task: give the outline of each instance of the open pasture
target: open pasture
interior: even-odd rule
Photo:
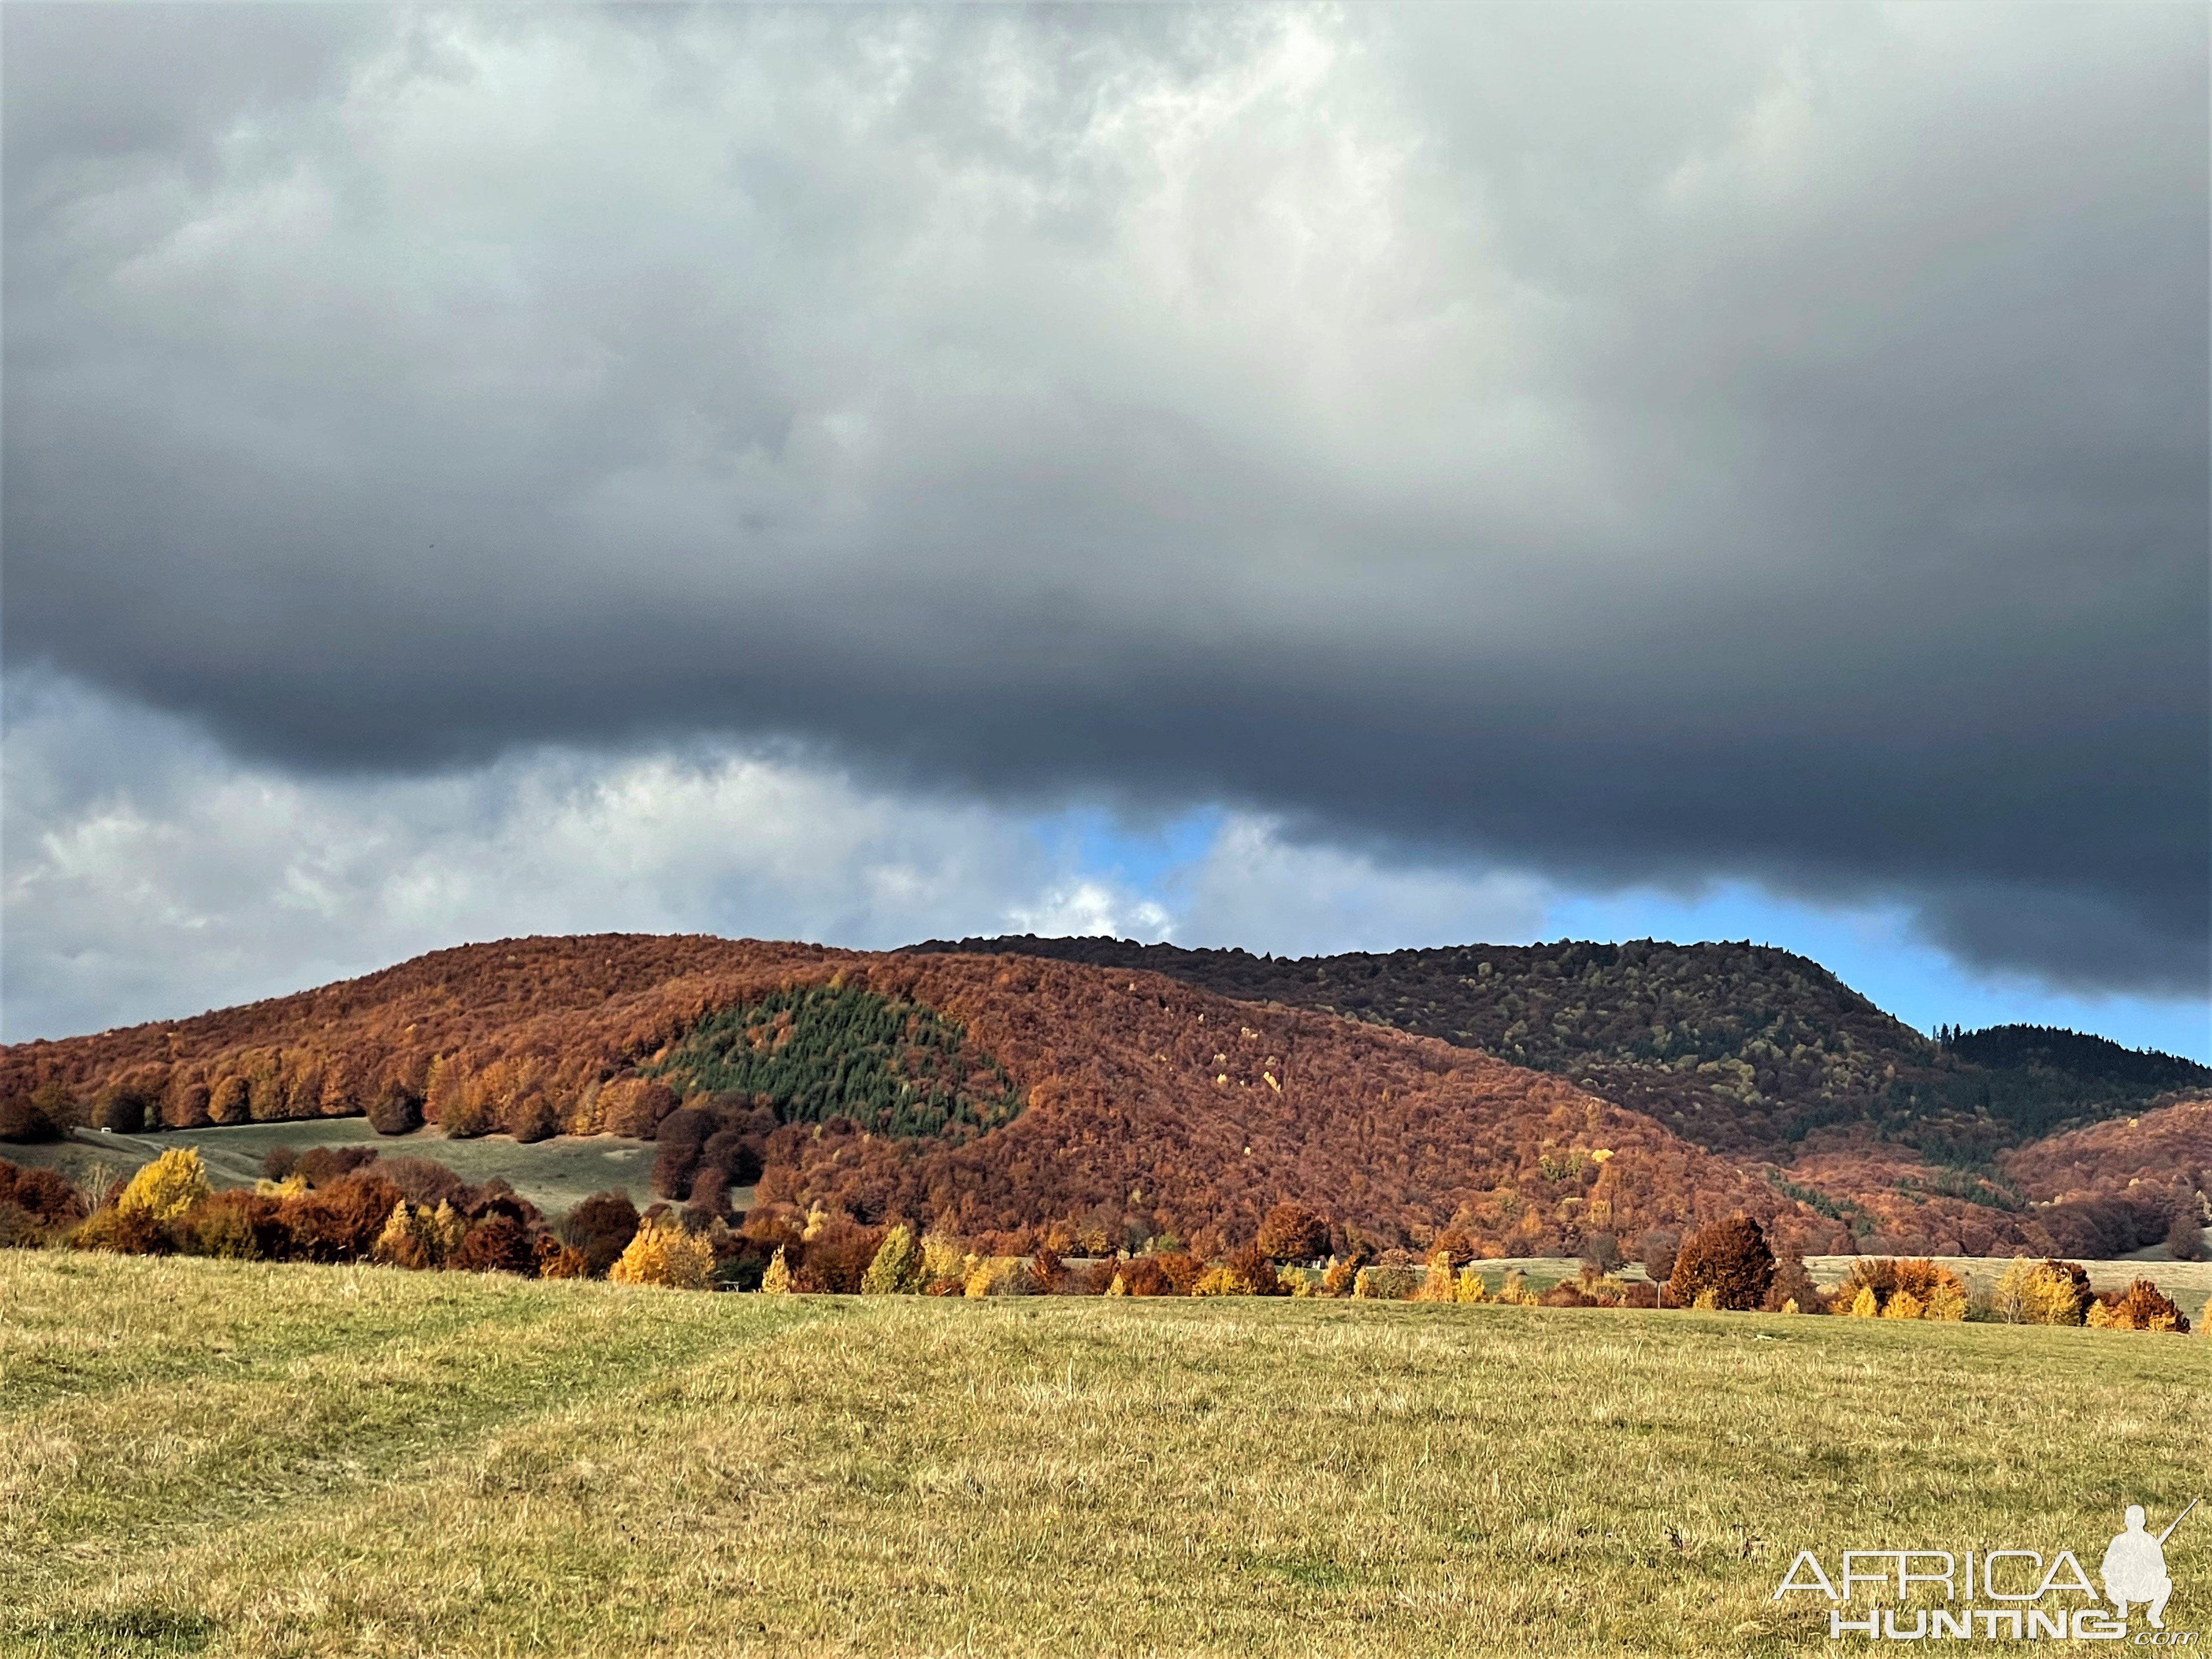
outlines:
[[[2099,1549],[2130,1501],[2168,1514],[2201,1486],[2212,1432],[2212,1343],[2171,1335],[1742,1316],[1259,1300],[821,1298],[718,1296],[467,1275],[0,1251],[0,1650],[22,1655],[684,1654],[1778,1654],[1827,1648],[1822,1603],[1768,1599],[1795,1550],[1876,1545]],[[2173,1626],[2212,1627],[2212,1538],[2176,1538]]]
[[[81,1130],[64,1142],[0,1147],[0,1155],[17,1164],[58,1169],[82,1185],[123,1179],[171,1146],[197,1147],[214,1186],[252,1186],[269,1151],[282,1144],[303,1152],[314,1146],[371,1146],[386,1158],[421,1158],[445,1165],[471,1185],[501,1177],[520,1195],[550,1215],[562,1214],[593,1193],[624,1189],[641,1208],[654,1200],[650,1183],[656,1148],[647,1141],[606,1134],[586,1137],[557,1136],[527,1144],[501,1133],[450,1139],[433,1126],[401,1136],[380,1136],[362,1116],[269,1122],[135,1135]],[[743,1209],[745,1191],[732,1195]]]

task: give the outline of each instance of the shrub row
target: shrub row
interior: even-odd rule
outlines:
[[[1664,1283],[1617,1279],[1618,1249],[1593,1249],[1578,1278],[1536,1294],[1516,1269],[1494,1291],[1474,1262],[1446,1246],[1420,1260],[1404,1251],[1310,1257],[1329,1224],[1297,1206],[1279,1206],[1255,1242],[1210,1260],[1176,1246],[1070,1261],[1049,1236],[1024,1257],[900,1223],[870,1228],[815,1208],[802,1217],[790,1204],[763,1204],[733,1229],[715,1207],[653,1206],[641,1216],[624,1193],[601,1193],[582,1202],[556,1228],[501,1180],[474,1187],[428,1160],[381,1158],[374,1148],[275,1149],[257,1190],[213,1190],[196,1150],[167,1151],[96,1205],[60,1176],[0,1162],[0,1246],[54,1243],[85,1249],[322,1262],[372,1261],[404,1268],[500,1272],[692,1289],[738,1288],[775,1293],[1171,1297],[1273,1296],[1562,1307],[1681,1308],[1932,1321],[1967,1320],[2186,1334],[2191,1323],[2152,1281],[2137,1279],[2125,1290],[2094,1292],[2080,1264],[2018,1259],[1990,1297],[1976,1302],[1958,1276],[1929,1260],[1861,1258],[1833,1291],[1820,1291],[1793,1254],[1778,1260],[1758,1223],[1741,1215],[1698,1231],[1677,1247],[1671,1237],[1644,1240],[1646,1267],[1666,1263]],[[714,1139],[685,1134],[702,1155]]]
[[[270,1175],[254,1188],[214,1189],[196,1148],[166,1151],[95,1204],[58,1175],[0,1165],[0,1242],[136,1254],[176,1254],[245,1260],[341,1262],[379,1261],[394,1265],[575,1277],[587,1270],[587,1255],[555,1235],[539,1212],[501,1180],[471,1187],[442,1165],[419,1159],[378,1159],[373,1149],[316,1149],[299,1157],[280,1147],[264,1166]]]

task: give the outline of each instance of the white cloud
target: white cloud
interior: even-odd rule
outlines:
[[[1355,851],[1286,840],[1274,820],[1240,815],[1228,819],[1204,856],[1174,884],[1179,911],[1170,936],[1178,943],[1293,956],[1534,938],[1558,890],[1540,878],[1517,872],[1390,866]]]
[[[1168,937],[1174,925],[1170,913],[1158,903],[1103,880],[1091,877],[1046,891],[1033,907],[1017,907],[1009,911],[1009,930],[1052,937],[1073,935],[1127,937],[1152,940]]]
[[[186,725],[67,686],[11,681],[5,750],[5,1034],[9,1041],[190,1012],[368,970],[422,951],[479,938],[599,930],[702,931],[886,946],[935,932],[1012,925],[1017,915],[1042,914],[1063,880],[1023,819],[981,807],[864,791],[839,773],[790,757],[722,749],[609,757],[543,749],[472,771],[402,780],[304,777],[234,760]]]
[[[372,970],[416,954],[477,939],[592,931],[702,932],[883,948],[927,937],[1023,932],[1127,935],[1293,952],[1516,935],[1541,918],[1541,888],[1530,878],[1392,871],[1358,854],[1285,842],[1270,820],[1230,816],[1198,857],[1157,872],[1152,890],[1085,866],[1082,849],[1035,816],[955,799],[874,790],[805,756],[711,745],[611,756],[547,748],[431,777],[313,777],[236,759],[188,724],[62,681],[10,676],[4,760],[5,960],[0,1036],[9,1042],[188,1014]]]

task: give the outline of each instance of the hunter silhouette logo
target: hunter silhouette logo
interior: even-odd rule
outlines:
[[[2166,1632],[2163,1616],[2174,1588],[2166,1559],[2166,1544],[2201,1500],[2193,1498],[2160,1532],[2151,1534],[2143,1505],[2127,1506],[2122,1531],[2112,1538],[2099,1564],[2101,1594],[2072,1550],[2062,1550],[2048,1559],[2039,1551],[2008,1548],[1958,1553],[1939,1550],[1856,1550],[1843,1552],[1838,1576],[1832,1580],[1815,1551],[1800,1550],[1771,1599],[1778,1601],[1800,1591],[1820,1595],[1831,1601],[1830,1638],[1858,1634],[1875,1639],[2125,1640],[2129,1638],[2130,1609],[2141,1608],[2150,1628],[2134,1636],[2135,1645],[2182,1648],[2197,1644],[2197,1632]],[[1922,1605],[1904,1614],[1899,1607],[1865,1607],[1863,1618],[1846,1617],[1845,1607],[1863,1590],[1869,1601],[1907,1601],[1917,1585],[1924,1597],[1940,1592],[1941,1606]]]
[[[2155,1538],[2147,1533],[2145,1511],[2141,1505],[2130,1505],[2125,1512],[2126,1530],[2113,1538],[2104,1556],[2100,1572],[2109,1600],[2114,1604],[2118,1618],[2126,1619],[2130,1602],[2147,1603],[2148,1622],[2154,1629],[2163,1629],[2162,1615],[2172,1588],[2164,1561],[2163,1545],[2198,1500],[2194,1500]]]

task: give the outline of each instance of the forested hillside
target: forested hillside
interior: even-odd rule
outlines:
[[[1550,1078],[1449,1046],[1301,1010],[1250,1008],[1162,977],[1019,958],[880,956],[714,939],[601,936],[517,940],[443,951],[360,980],[191,1019],[9,1048],[0,1054],[0,1133],[37,1133],[40,1120],[158,1127],[384,1113],[397,1129],[427,1116],[451,1134],[597,1133],[665,1136],[663,1188],[719,1205],[732,1183],[757,1176],[763,1203],[827,1207],[866,1223],[901,1214],[975,1235],[1065,1221],[1086,1237],[1252,1237],[1266,1208],[1287,1197],[1311,1204],[1379,1247],[1421,1243],[1456,1224],[1469,1243],[1497,1252],[1572,1250],[1593,1231],[1629,1231],[1748,1210],[1814,1247],[1836,1242],[1834,1222],[1650,1122]]]
[[[1270,1207],[1291,1200],[1323,1213],[1341,1242],[1418,1249],[1443,1237],[1470,1255],[1554,1255],[1745,1212],[1802,1249],[2107,1255],[2159,1238],[2192,1196],[2172,1179],[2089,1188],[2033,1207],[2002,1170],[1936,1170],[1904,1143],[1852,1140],[1845,1106],[1887,1077],[1882,1015],[1825,981],[1848,1020],[1831,1032],[1776,994],[1730,1017],[1668,952],[1535,963],[1525,991],[1492,993],[1479,961],[1459,979],[1526,1057],[1557,1061],[1581,1033],[1613,1032],[1614,1054],[1634,1051],[1628,1019],[1659,1010],[1649,1042],[1718,1050],[1733,1017],[1771,1075],[1744,1061],[1607,1062],[1650,1081],[1648,1101],[1765,1105],[1770,1123],[1796,1109],[1767,1092],[1790,1077],[1819,1078],[1834,1093],[1820,1127],[1840,1150],[1788,1164],[1698,1146],[1668,1124],[1579,1083],[1379,1022],[1450,1007],[1454,979],[1438,969],[1420,984],[1346,975],[1360,1019],[1271,1001],[1240,1001],[1153,972],[1022,955],[874,954],[701,937],[611,936],[514,940],[440,952],[363,979],[189,1019],[0,1050],[0,1139],[26,1139],[94,1124],[132,1133],[366,1114],[386,1133],[436,1121],[448,1136],[623,1133],[657,1140],[656,1185],[670,1200],[717,1215],[752,1186],[765,1219],[909,1220],[1015,1242],[1050,1226],[1102,1249],[1160,1238],[1250,1240]],[[2120,1168],[2124,1146],[2068,1152],[2063,1168]]]
[[[866,1131],[897,1137],[971,1133],[1011,1121],[1022,1108],[1019,1093],[997,1063],[970,1050],[959,1025],[923,1006],[850,986],[797,985],[710,1013],[666,1053],[637,1068],[644,1078],[669,1085],[682,1097],[734,1095],[775,1103],[781,1121],[820,1124],[847,1118]]]
[[[1562,1074],[1616,1103],[1651,1115],[1696,1143],[1725,1153],[1787,1162],[1799,1154],[1872,1140],[1914,1147],[1936,1164],[1975,1165],[2072,1121],[2136,1112],[2165,1094],[2212,1086],[2212,1067],[2066,1032],[2011,1025],[1935,1042],[1892,1018],[1815,963],[1784,951],[1744,944],[1569,943],[1522,946],[1476,945],[1289,959],[1093,938],[1042,939],[1026,935],[924,943],[913,951],[1012,952],[1158,972],[1232,997],[1325,1010],[1480,1049],[1524,1066]]]
[[[2172,1104],[2135,1119],[2112,1120],[2042,1140],[2012,1152],[2004,1160],[2006,1170],[2021,1189],[2035,1200],[2051,1200],[2172,1182],[2177,1175],[2199,1191],[2212,1191],[2212,1099]]]

